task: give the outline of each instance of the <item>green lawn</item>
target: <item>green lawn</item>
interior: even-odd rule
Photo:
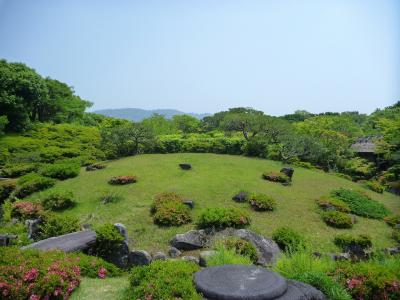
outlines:
[[[121,300],[125,298],[124,293],[126,289],[129,285],[128,277],[118,277],[116,278],[97,279],[89,278],[83,278],[80,285],[77,290],[72,293],[70,300],[107,300],[111,299],[116,300]]]
[[[153,196],[159,192],[173,191],[195,201],[194,218],[206,207],[241,207],[251,212],[252,222],[250,229],[269,237],[273,230],[280,226],[286,225],[294,228],[303,233],[312,243],[315,249],[321,251],[332,251],[336,249],[332,242],[334,235],[341,232],[366,233],[372,237],[375,245],[380,248],[395,245],[390,237],[391,229],[382,221],[372,220],[358,217],[358,222],[351,230],[343,229],[334,229],[324,224],[316,210],[315,199],[339,187],[362,189],[375,199],[383,203],[395,213],[400,213],[400,198],[389,193],[379,194],[363,189],[360,185],[339,177],[321,172],[296,167],[292,186],[285,186],[260,179],[263,171],[278,171],[283,166],[279,162],[239,156],[208,154],[147,154],[108,162],[106,169],[87,173],[83,168],[79,177],[57,183],[57,187],[61,187],[73,191],[79,205],[62,213],[80,217],[83,223],[99,224],[105,222],[121,222],[127,226],[130,237],[130,246],[135,249],[144,249],[150,251],[165,250],[168,246],[168,241],[174,234],[184,232],[194,227],[194,224],[172,228],[161,228],[153,224],[149,211]],[[237,204],[230,199],[240,189],[269,194],[278,200],[277,210],[273,212],[253,212],[248,204]],[[124,197],[119,203],[103,205],[98,198],[105,189],[119,190]],[[123,186],[110,186],[107,182],[109,178],[118,175],[138,175],[138,183]],[[177,164],[183,162],[191,163],[194,168],[190,171],[182,171]],[[35,194],[32,198],[37,198],[41,194]]]

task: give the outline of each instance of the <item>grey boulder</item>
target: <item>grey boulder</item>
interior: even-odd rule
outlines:
[[[327,300],[326,296],[323,293],[312,286],[304,283],[293,280],[287,280],[287,284],[288,286],[287,290],[284,295],[275,299],[277,300]]]
[[[172,246],[180,250],[192,250],[199,249],[205,247],[205,246],[207,242],[207,236],[204,230],[191,230],[187,232],[182,234],[177,234],[170,242],[171,246]]]
[[[213,250],[208,250],[210,251],[204,251],[200,252],[199,257],[199,265],[202,267],[206,267],[207,265],[207,261],[213,256],[217,253],[217,252]]]
[[[152,259],[149,253],[143,250],[137,250],[135,251],[131,251],[129,254],[129,262],[131,266],[135,266],[148,265],[151,263]]]
[[[154,261],[155,260],[166,260],[167,258],[167,256],[162,252],[156,252],[153,256],[152,260]]]
[[[168,250],[168,254],[171,258],[175,258],[178,257],[183,253],[180,250],[174,247],[172,247]]]
[[[193,256],[182,256],[181,259],[185,261],[192,262],[196,264],[199,264],[199,259]]]

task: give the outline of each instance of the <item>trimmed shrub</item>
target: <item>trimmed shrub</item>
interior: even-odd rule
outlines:
[[[290,178],[286,175],[282,173],[272,172],[266,172],[264,173],[263,173],[262,177],[267,180],[273,182],[279,182],[283,184],[288,184],[291,182]]]
[[[257,211],[272,211],[276,208],[277,202],[276,204],[276,200],[269,196],[264,194],[251,194],[248,200],[252,208]]]
[[[320,207],[324,210],[336,210],[342,212],[349,213],[350,211],[350,209],[348,205],[343,201],[339,199],[324,197],[322,197],[316,201],[319,207]]]
[[[164,193],[157,194],[154,198],[153,202],[151,206],[151,212],[154,213],[156,212],[157,208],[163,204],[165,202],[169,202],[174,201],[178,203],[182,203],[183,201],[183,197],[174,192],[162,192]]]
[[[353,226],[351,217],[347,214],[337,211],[327,211],[322,213],[322,218],[327,225],[338,228],[352,228],[352,226]]]
[[[67,255],[75,260],[77,265],[80,267],[81,272],[81,276],[93,278],[115,277],[122,275],[123,271],[113,264],[106,261],[101,258],[93,256],[82,254],[84,253],[72,253]],[[103,273],[104,275],[100,275]]]
[[[258,259],[258,252],[254,245],[247,241],[243,239],[232,237],[222,241],[223,246],[227,249],[230,250],[234,250],[236,254],[247,257],[254,263],[256,263]]]
[[[106,165],[101,163],[97,163],[93,164],[86,166],[86,171],[94,171],[106,168]]]
[[[11,207],[11,217],[16,218],[23,220],[36,218],[42,215],[43,213],[43,208],[39,203],[35,203],[27,201],[19,201],[14,203],[13,203]]]
[[[124,198],[119,192],[111,190],[109,190],[103,192],[99,199],[103,204],[114,203],[116,203],[120,201]]]
[[[399,224],[400,224],[400,215],[393,215],[385,217],[384,216],[384,221],[389,225],[393,227]]]
[[[0,170],[0,175],[3,177],[15,178],[36,171],[37,169],[36,165],[32,164],[15,164],[11,166],[7,166]]]
[[[198,295],[194,286],[192,277],[195,272],[199,271],[199,266],[191,262],[179,260],[170,260],[164,261],[160,260],[156,260],[149,265],[132,268],[130,278],[130,288],[128,292],[129,299],[184,299],[199,300],[202,298]]]
[[[41,167],[39,171],[42,175],[52,178],[54,178],[62,180],[75,177],[79,175],[80,169],[80,164],[76,163],[64,162],[65,163],[46,164]]]
[[[16,188],[16,184],[15,181],[11,181],[7,180],[5,181],[0,183],[0,204],[2,204],[4,200],[6,200]]]
[[[382,185],[377,181],[366,181],[364,184],[365,187],[375,192],[379,193],[383,193],[385,189],[383,185]]]
[[[68,216],[63,216],[50,214],[44,217],[44,222],[39,227],[39,233],[40,239],[44,239],[48,238],[62,235],[78,231],[80,230],[79,221],[77,218]]]
[[[335,190],[331,192],[331,197],[337,198],[347,203],[351,210],[351,212],[357,215],[375,219],[381,219],[389,214],[391,212],[382,204],[372,199],[366,195],[352,190],[341,188],[342,189]]]
[[[73,199],[73,193],[69,191],[59,190],[54,190],[45,195],[44,197],[41,201],[41,203],[44,208],[48,210],[57,211],[62,210],[73,207],[75,205],[75,201]]]
[[[39,191],[52,187],[55,183],[55,180],[50,178],[45,177],[35,173],[29,173],[19,178],[17,182],[17,187],[11,196],[14,196],[18,198],[24,198],[33,193]]]
[[[336,236],[334,239],[334,243],[344,251],[347,252],[357,252],[357,249],[362,250],[368,249],[372,247],[372,243],[371,238],[367,235],[363,235],[363,234],[356,236],[354,236],[350,234],[343,234]]]
[[[317,168],[310,163],[309,162],[297,161],[298,162],[293,162],[292,165],[294,166],[303,168],[308,169],[315,169]]]
[[[187,223],[191,222],[191,213],[189,207],[181,202],[173,200],[162,201],[162,204],[158,204],[158,205],[153,216],[154,223],[163,226],[180,226]]]
[[[134,183],[137,181],[137,177],[135,176],[115,176],[117,177],[112,177],[108,182],[109,184],[114,185],[123,185],[127,184]]]
[[[213,228],[220,229],[230,227],[239,228],[243,228],[250,224],[251,220],[249,215],[244,211],[238,209],[232,208],[208,208],[201,213],[197,222],[197,226],[200,228]]]
[[[286,252],[295,252],[305,248],[305,238],[300,234],[294,230],[290,228],[285,226],[286,227],[280,227],[274,231],[272,235],[272,239],[276,242],[281,249]]]
[[[33,249],[21,251],[17,248],[11,247],[0,247],[0,294],[1,299],[28,299],[32,300],[43,299],[68,299],[72,292],[79,286],[80,280],[80,269],[75,260],[62,253],[56,252],[41,252]]]
[[[252,265],[253,263],[249,256],[239,254],[236,250],[237,249],[230,249],[226,247],[222,244],[219,244],[215,249],[215,254],[210,257],[207,261],[207,266],[217,266],[230,264],[239,265]]]
[[[95,251],[100,257],[107,257],[114,252],[114,250],[118,249],[123,242],[124,238],[118,230],[113,224],[107,223],[102,225],[95,229],[97,236],[96,238]]]

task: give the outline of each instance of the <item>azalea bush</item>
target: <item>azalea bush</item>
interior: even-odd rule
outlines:
[[[350,209],[348,205],[343,201],[339,199],[332,198],[326,197],[322,197],[316,201],[317,205],[324,210],[336,210],[341,212],[348,213],[350,212]]]
[[[44,190],[51,187],[55,185],[55,180],[35,173],[29,173],[19,178],[17,182],[17,186],[12,195],[18,198],[24,198],[35,192],[39,191]]]
[[[127,184],[134,183],[137,181],[137,177],[135,176],[115,176],[117,177],[112,177],[108,182],[109,184],[114,185],[123,185]]]
[[[197,224],[198,228],[213,228],[220,229],[230,227],[239,228],[243,228],[250,225],[251,221],[250,217],[247,212],[239,209],[233,208],[208,208],[202,212],[198,219]]]
[[[11,194],[15,189],[16,188],[16,184],[14,181],[10,181],[6,180],[8,181],[0,182],[0,204],[2,204]]]
[[[11,164],[4,167],[0,170],[0,176],[5,177],[14,178],[19,177],[28,173],[33,172],[37,170],[37,166],[34,164]]]
[[[382,185],[377,181],[366,181],[364,184],[365,187],[375,192],[379,193],[383,193],[385,189],[383,185]]]
[[[269,181],[275,182],[279,182],[283,184],[289,184],[291,180],[290,179],[288,176],[282,173],[272,172],[264,172],[262,176],[263,178]]]
[[[40,203],[35,203],[27,201],[18,201],[11,204],[11,217],[21,219],[23,220],[36,218],[42,215],[43,213],[43,208]]]
[[[167,192],[156,195],[153,202],[151,206],[151,212],[153,215],[153,219],[154,223],[163,226],[180,226],[188,223],[192,221],[190,208],[187,205],[183,204],[183,197],[173,192]]]
[[[236,254],[247,257],[254,263],[256,263],[258,259],[258,251],[255,246],[251,243],[243,239],[232,237],[222,241],[222,245],[227,249],[230,250],[234,250]]]
[[[322,213],[322,218],[325,223],[330,226],[338,228],[352,228],[353,224],[352,223],[352,219],[348,214],[340,212],[341,211],[327,211]]]
[[[275,230],[272,235],[272,239],[276,242],[281,249],[286,252],[293,252],[298,251],[304,249],[305,245],[305,238],[299,233],[293,229],[285,226],[286,227],[280,227]]]
[[[39,225],[39,233],[40,239],[44,239],[48,238],[62,235],[78,231],[80,230],[79,219],[75,217],[71,216],[66,216],[51,214],[46,214],[44,217],[43,223]]]
[[[80,169],[80,163],[79,163],[75,161],[70,161],[72,162],[62,162],[51,164],[46,164],[42,166],[39,170],[40,173],[45,176],[62,180],[75,177],[79,175]]]
[[[269,196],[264,194],[251,194],[248,200],[251,206],[254,210],[261,211],[273,211],[276,207],[277,203],[276,200]]]
[[[119,231],[113,224],[109,223],[105,223],[95,229],[97,236],[96,235],[95,252],[99,257],[107,258],[111,254],[117,249],[118,249],[123,242],[124,238]]]
[[[41,203],[45,209],[55,211],[63,210],[69,208],[73,207],[75,204],[73,193],[69,191],[61,190],[53,190],[48,193],[44,195],[43,200],[42,198]]]

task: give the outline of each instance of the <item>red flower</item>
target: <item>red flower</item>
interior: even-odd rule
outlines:
[[[24,276],[24,281],[26,281],[30,282],[35,280],[39,275],[39,273],[37,269],[35,268],[33,268],[27,272]]]
[[[107,270],[105,268],[101,267],[98,272],[98,276],[100,279],[104,279],[106,276]]]

